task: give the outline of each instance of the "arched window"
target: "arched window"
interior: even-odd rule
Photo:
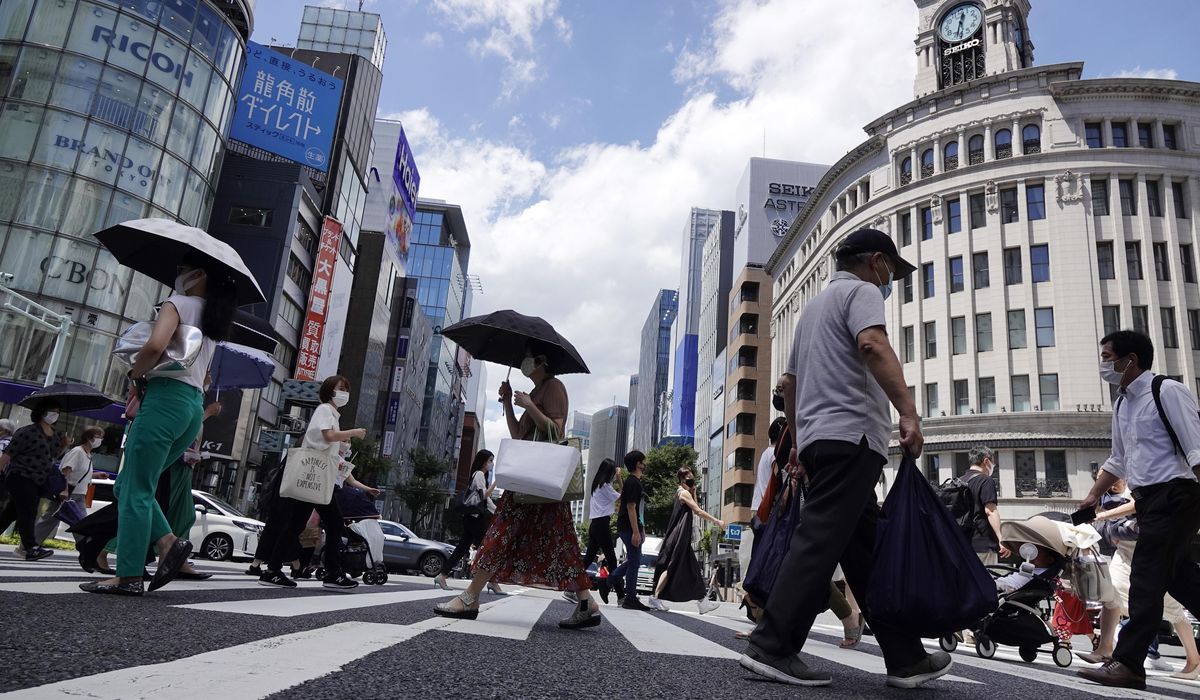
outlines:
[[[1010,130],[1006,129],[1001,129],[996,132],[994,137],[995,151],[995,159],[1009,158],[1012,154],[1012,135]]]
[[[921,155],[921,177],[924,178],[931,177],[934,172],[934,152],[932,148],[928,148]]]
[[[971,137],[968,142],[968,161],[970,165],[980,164],[984,162],[984,136],[978,134]]]
[[[950,171],[957,169],[958,165],[958,142],[955,140],[945,144],[943,156],[943,170]]]
[[[903,159],[900,168],[900,184],[903,185],[910,183],[912,179],[912,173],[913,167],[912,160],[909,156]]]
[[[1023,153],[1027,155],[1041,152],[1040,130],[1039,126],[1035,124],[1030,124],[1023,127],[1022,132],[1022,139]]]

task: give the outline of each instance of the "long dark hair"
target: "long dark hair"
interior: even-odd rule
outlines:
[[[203,254],[186,255],[182,263],[205,271],[207,280],[205,302],[201,316],[200,327],[205,337],[219,341],[227,340],[230,336],[234,316],[237,306],[237,294],[236,283],[226,268]]]
[[[480,449],[473,458],[471,473],[472,477],[475,472],[483,470],[487,462],[492,459],[494,455],[491,451],[484,449]]]
[[[617,465],[612,459],[605,458],[598,467],[591,485],[591,493],[593,493],[603,485],[612,481],[615,476]]]

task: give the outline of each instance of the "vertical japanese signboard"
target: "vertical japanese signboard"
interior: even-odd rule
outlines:
[[[301,336],[295,374],[295,379],[315,381],[327,317],[329,300],[337,257],[342,235],[342,224],[333,217],[326,216],[322,228],[313,274],[313,280]]]
[[[247,44],[246,66],[240,88],[237,107],[231,127],[230,137],[323,172],[327,171],[332,141],[335,132],[343,88],[343,81],[300,61],[249,40]]]
[[[389,202],[388,221],[385,246],[399,270],[406,273],[406,265],[420,180],[419,173],[403,128],[401,126],[392,175],[392,192]]]

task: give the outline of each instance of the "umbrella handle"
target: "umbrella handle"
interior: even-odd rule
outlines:
[[[510,379],[511,375],[512,367],[509,367],[506,376],[505,380],[507,383]],[[497,398],[498,403],[503,403],[502,399]]]

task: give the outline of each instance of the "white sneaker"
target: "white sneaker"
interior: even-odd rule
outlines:
[[[720,606],[719,602],[707,599],[702,599],[697,602],[698,611],[702,615],[717,610]]]
[[[665,605],[662,601],[653,596],[648,598],[648,605],[652,608],[656,610],[664,612],[669,611],[669,607]]]
[[[1160,657],[1156,658],[1147,657],[1145,664],[1145,668],[1148,670],[1163,672],[1173,672],[1177,670],[1174,667],[1164,659]]]

